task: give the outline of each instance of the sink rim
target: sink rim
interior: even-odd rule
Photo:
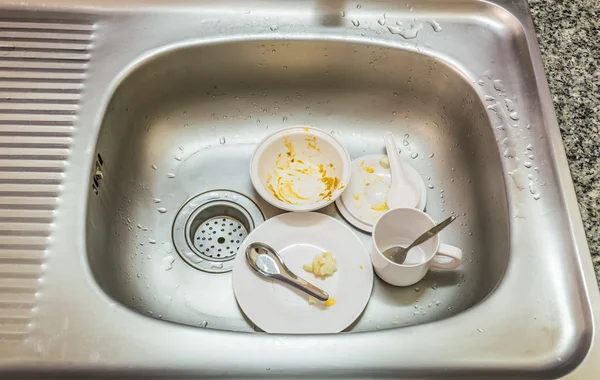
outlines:
[[[536,77],[532,80],[536,83],[536,89],[540,92],[539,97],[542,109],[541,113],[550,126],[547,130],[547,136],[550,140],[551,146],[550,153],[550,163],[557,173],[557,183],[563,187],[560,193],[562,199],[564,203],[564,212],[570,227],[570,239],[573,243],[574,251],[578,265],[576,269],[577,274],[584,273],[579,279],[580,281],[581,297],[585,301],[585,307],[589,320],[593,317],[596,322],[598,321],[599,304],[597,291],[594,291],[595,280],[592,267],[586,255],[588,251],[582,224],[578,212],[576,200],[572,185],[568,185],[570,180],[567,163],[564,159],[564,150],[560,136],[555,116],[547,113],[552,110],[550,99],[550,94],[541,69],[541,59],[539,56],[539,52],[535,47],[535,36],[532,36],[532,28],[531,23],[523,9],[517,9],[515,10],[520,12],[521,17],[519,17],[525,25],[525,37],[528,43],[529,55],[533,63],[533,71]],[[168,330],[173,333],[171,337],[178,337],[185,340],[185,337],[193,335],[196,339],[204,336],[212,336],[216,338],[222,338],[225,342],[235,343],[227,336],[231,334],[224,332],[218,332],[218,336],[211,332],[203,330],[199,331],[194,329],[178,326],[159,327],[148,321],[137,318],[129,318],[118,305],[115,309],[115,313],[123,315],[125,320],[115,323],[123,328],[129,323],[135,323],[155,328],[158,330]],[[63,230],[58,220],[66,218],[65,214],[69,214],[69,211],[73,211],[80,218],[83,203],[83,210],[87,210],[87,197],[78,197],[72,183],[65,187],[65,194],[76,200],[73,204],[64,206],[58,211],[57,228]],[[291,339],[287,337],[276,336],[274,337],[254,337],[250,339],[259,346],[277,343],[279,338],[285,340],[288,346],[293,339],[297,348],[306,349],[309,347],[309,342],[314,339],[310,337],[302,337]],[[105,300],[101,305],[93,305],[90,309],[101,310],[111,304],[108,297],[104,298],[103,292],[98,289],[93,289],[93,280],[89,281],[91,273],[84,268],[85,278],[81,284],[85,283],[92,288],[84,291],[89,294],[94,294],[98,301],[101,298]],[[546,357],[540,357],[536,358],[535,364],[543,363],[547,365],[544,369],[549,375],[550,371],[556,370],[557,365],[554,361],[554,356],[551,355]],[[475,314],[475,310],[479,315],[482,309],[492,301],[492,296],[460,314],[462,316],[468,314]],[[460,366],[456,363],[449,362],[441,360],[437,367],[439,370],[460,371]],[[358,347],[365,343],[369,343],[362,338],[358,339],[351,339],[347,337],[339,337],[341,342],[342,341],[350,347]],[[68,175],[72,175],[73,170],[78,170],[83,179],[79,178],[78,183],[83,184],[89,183],[89,175],[87,167],[83,169],[79,168],[69,170]],[[509,268],[494,293],[496,295],[507,286],[508,276],[512,274],[509,260]],[[398,329],[401,330],[409,330],[414,334],[418,335],[421,331],[428,332],[434,324],[428,325],[413,326],[409,329]],[[127,363],[136,363],[145,364],[144,368],[160,367],[160,364],[157,362],[150,366],[139,357],[134,354]],[[85,242],[82,244],[79,238],[72,246],[76,252],[81,252],[85,251]],[[114,91],[108,91],[108,95],[106,98],[106,88],[104,90],[100,103],[104,105],[109,104],[106,100],[112,97]],[[441,328],[440,324],[452,326],[457,324],[449,322],[455,319],[451,317],[445,320],[439,321],[434,326]],[[381,364],[384,370],[392,371],[392,368],[381,362],[379,363],[372,363],[365,368],[375,369],[377,364]],[[540,370],[529,363],[519,363],[522,370]],[[86,147],[86,142],[79,145],[73,156],[84,156],[84,152],[82,146]],[[125,365],[126,362],[114,358],[111,362],[113,366]],[[86,116],[92,120],[94,113],[89,110],[92,106],[88,106],[84,112]],[[383,336],[381,332],[371,332],[370,335],[380,334],[381,340],[391,342],[387,335]],[[591,347],[592,343],[592,332],[588,331],[585,338]],[[398,333],[394,332],[395,338],[402,338],[409,334],[405,333]],[[93,138],[87,142],[87,146],[96,144],[97,140]],[[181,368],[196,368],[190,366],[186,367],[182,361],[179,361]],[[564,367],[560,373],[564,374],[571,370]],[[477,370],[478,368],[475,363],[471,362],[471,368]],[[408,365],[405,373],[411,374],[411,367]],[[65,236],[64,231],[58,231],[57,236]],[[94,123],[94,127],[97,132],[100,123]],[[503,362],[499,361],[496,364],[501,368]],[[51,283],[61,283],[55,279],[52,279]],[[443,349],[443,345],[436,345],[437,349]],[[164,337],[165,335],[161,331],[157,336]],[[595,351],[598,351],[597,344],[594,342]],[[45,323],[40,316],[40,325]],[[523,329],[523,336],[526,336],[526,329]],[[105,115],[105,110],[102,110],[101,115]],[[83,227],[78,231],[83,232]],[[364,334],[352,334],[358,336]],[[323,361],[317,361],[317,363],[323,363]],[[594,334],[594,340],[597,339]],[[86,236],[82,233],[81,236]],[[363,372],[358,372],[359,375]],[[390,374],[393,372],[386,372]]]

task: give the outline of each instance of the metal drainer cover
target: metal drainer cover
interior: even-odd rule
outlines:
[[[256,204],[250,199],[245,196],[235,192],[224,190],[219,190],[200,194],[186,202],[178,212],[173,225],[173,240],[176,250],[185,261],[194,268],[213,273],[220,273],[230,271],[233,266],[235,256],[239,247],[251,230],[264,221],[264,217]]]
[[[246,227],[241,222],[234,218],[229,216],[222,217],[218,216],[209,219],[205,221],[196,229],[194,241],[195,248],[203,254],[212,258],[219,259],[231,257],[235,256],[240,245],[248,234]]]

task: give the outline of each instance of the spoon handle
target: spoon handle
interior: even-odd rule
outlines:
[[[316,298],[321,301],[326,301],[330,298],[327,292],[315,286],[303,279],[297,276],[290,271],[285,271],[277,276],[280,280],[310,295]]]
[[[455,220],[457,216],[453,215],[443,221],[433,227],[429,230],[424,233],[415,240],[410,246],[406,248],[406,251],[410,250],[410,249],[423,243],[431,238],[437,234]]]

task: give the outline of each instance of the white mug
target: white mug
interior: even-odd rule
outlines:
[[[462,259],[462,250],[456,247],[440,243],[439,233],[422,244],[410,250],[404,262],[400,264],[393,262],[382,254],[388,249],[396,246],[407,247],[417,238],[436,224],[428,215],[419,210],[411,208],[398,208],[386,212],[378,220],[374,226],[372,236],[373,245],[371,255],[373,266],[375,271],[379,277],[389,284],[397,286],[408,286],[416,283],[422,279],[430,268],[441,270],[454,270],[460,266]]]

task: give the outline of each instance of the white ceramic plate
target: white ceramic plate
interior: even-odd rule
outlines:
[[[341,197],[336,200],[336,205],[342,216],[350,223],[361,230],[372,233],[374,224],[381,215],[388,211],[387,207],[375,210],[371,207],[381,205],[386,201],[391,179],[390,169],[381,167],[380,160],[386,155],[366,155],[352,160],[352,174],[350,182]],[[419,203],[414,207],[420,210],[424,210],[426,205],[426,187],[423,180],[415,168],[405,161],[401,160],[405,170],[413,185],[420,194]],[[367,167],[372,171],[366,172]]]
[[[373,271],[369,255],[360,240],[348,227],[331,217],[318,213],[309,212],[305,213],[284,213],[268,220],[251,232],[239,249],[233,269],[233,289],[238,303],[245,315],[258,327],[265,332],[298,334],[307,333],[334,333],[343,331],[359,317],[369,300],[373,285]],[[278,252],[292,272],[328,292],[331,298],[335,299],[335,305],[327,307],[320,303],[309,305],[307,295],[278,281],[266,279],[253,271],[246,261],[245,250],[250,243],[258,241],[268,244]],[[315,255],[324,251],[331,252],[337,259],[337,271],[331,276],[323,279],[303,270],[301,265],[312,262]]]

